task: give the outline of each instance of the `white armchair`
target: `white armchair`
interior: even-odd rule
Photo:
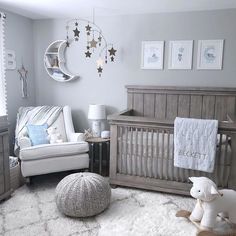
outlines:
[[[65,106],[56,120],[51,126],[55,126],[59,128],[59,130],[62,135],[65,142],[61,143],[49,144],[44,144],[33,146],[31,146],[31,141],[28,136],[23,136],[18,139],[18,144],[20,148],[19,155],[20,160],[21,158],[21,164],[22,176],[27,177],[44,174],[69,170],[82,169],[87,169],[89,166],[88,147],[88,143],[84,141],[84,137],[83,133],[75,133],[71,115],[71,110],[69,106]]]

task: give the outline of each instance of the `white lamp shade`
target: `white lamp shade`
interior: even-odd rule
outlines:
[[[106,116],[105,105],[95,104],[91,104],[93,105],[89,105],[88,118],[88,119],[93,120],[101,120],[106,119]]]

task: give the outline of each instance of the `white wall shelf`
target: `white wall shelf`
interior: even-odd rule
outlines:
[[[66,41],[64,40],[58,40],[51,43],[46,50],[44,56],[44,63],[45,69],[50,77],[59,82],[67,82],[75,79],[79,77],[78,75],[74,75],[68,71],[66,64],[65,55],[66,45]],[[58,66],[56,65],[57,63],[54,62],[58,61]]]

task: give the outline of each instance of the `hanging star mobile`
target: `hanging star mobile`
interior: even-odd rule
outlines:
[[[67,34],[66,35],[66,47],[69,47],[72,42],[75,41],[81,41],[80,38],[80,33],[83,33],[81,24],[85,23],[84,30],[85,28],[85,34],[87,39],[86,48],[85,53],[84,51],[85,58],[91,58],[96,50],[100,50],[98,54],[99,54],[99,58],[97,62],[97,70],[100,77],[103,71],[103,62],[108,63],[108,58],[109,56],[111,62],[114,62],[114,59],[116,55],[117,50],[114,49],[112,44],[108,43],[107,42],[104,36],[100,27],[94,23],[94,12],[93,14],[93,21],[89,21],[81,18],[73,19],[67,21],[66,30]],[[73,35],[70,39],[69,34],[71,31]]]

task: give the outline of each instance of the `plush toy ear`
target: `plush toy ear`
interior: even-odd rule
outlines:
[[[189,180],[193,183],[196,181],[197,177],[189,177]]]
[[[213,186],[211,186],[211,191],[210,191],[212,195],[221,195],[217,189]]]

